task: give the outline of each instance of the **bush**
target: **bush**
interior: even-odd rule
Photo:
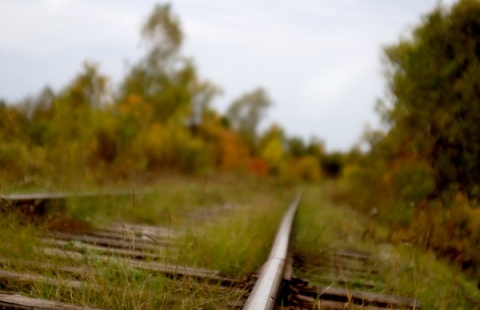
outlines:
[[[283,178],[290,180],[297,181],[306,181],[317,182],[321,180],[321,170],[318,159],[314,156],[304,156],[298,159],[289,161],[288,168],[284,169]]]

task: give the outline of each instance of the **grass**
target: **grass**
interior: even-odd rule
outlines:
[[[88,219],[94,222],[110,221],[115,220],[161,225],[176,223],[188,213],[192,213],[202,210],[217,208],[221,208],[228,204],[245,204],[250,202],[253,196],[260,192],[265,191],[267,187],[258,186],[257,181],[240,181],[234,178],[212,178],[188,179],[175,177],[170,179],[163,179],[151,184],[140,187],[130,187],[123,185],[115,186],[113,190],[125,191],[127,195],[87,198],[72,198],[68,200],[66,213],[70,214],[77,219]]]
[[[174,182],[160,183],[148,190],[146,194],[138,194],[130,196],[95,198],[73,198],[68,200],[64,213],[71,219],[82,220],[96,226],[116,222],[140,223],[168,227],[173,231],[184,231],[179,241],[183,246],[183,251],[168,259],[174,263],[198,266],[219,270],[231,276],[242,276],[256,271],[266,258],[280,219],[294,194],[293,190],[270,183],[244,182],[229,179],[213,180],[207,181],[203,180],[195,181],[178,180]],[[197,222],[192,228],[191,221],[199,217],[213,217],[211,221]]]
[[[224,273],[236,277],[244,276],[255,271],[260,268],[268,256],[272,242],[282,216],[289,202],[293,197],[293,191],[280,192],[261,193],[253,197],[252,201],[246,204],[236,205],[228,216],[217,222],[206,223],[199,232],[186,235],[186,241],[190,246],[190,250],[187,260],[189,264],[194,265],[216,267]]]
[[[480,293],[474,281],[468,278],[446,261],[436,258],[432,252],[425,252],[410,245],[400,243],[392,244],[388,242],[388,227],[383,227],[372,218],[368,218],[347,207],[335,205],[330,202],[325,187],[306,186],[302,203],[294,223],[295,241],[295,249],[305,260],[303,270],[299,275],[310,279],[315,285],[322,281],[314,271],[318,269],[319,261],[325,258],[326,253],[332,249],[339,248],[354,248],[366,250],[374,254],[374,258],[371,264],[380,269],[384,285],[377,289],[377,292],[415,298],[420,301],[423,309],[472,309],[480,307]]]
[[[44,256],[37,250],[41,245],[41,237],[54,228],[74,230],[97,227],[112,223],[143,223],[166,227],[172,232],[180,232],[176,238],[179,248],[160,248],[155,253],[165,259],[162,263],[184,266],[194,266],[219,270],[225,275],[240,280],[259,269],[266,258],[279,221],[294,196],[293,188],[256,180],[241,181],[234,178],[211,178],[188,179],[176,178],[166,179],[135,190],[135,194],[114,197],[92,198],[70,198],[63,204],[52,205],[49,213],[40,221],[33,223],[20,216],[10,213],[0,218],[0,256],[4,270],[44,275],[57,280],[63,284],[38,281],[29,284],[1,281],[0,288],[19,291],[27,295],[83,305],[115,309],[212,309],[228,307],[229,303],[242,297],[245,292],[237,287],[219,287],[207,281],[185,278],[167,277],[157,272],[141,269],[126,263],[120,254],[108,260],[101,259],[101,252],[73,241],[66,244],[61,249],[79,253],[80,260],[62,256]],[[328,198],[328,187],[306,185],[303,190],[304,196],[294,223],[295,250],[304,260],[299,276],[308,278],[315,284],[323,283],[321,261],[325,261],[332,249],[358,248],[375,254],[370,267],[380,269],[381,275],[375,280],[383,284],[373,289],[377,292],[415,298],[422,302],[422,309],[470,309],[480,307],[480,295],[475,282],[467,278],[445,261],[438,259],[431,252],[424,252],[408,244],[388,243],[389,229],[345,206],[334,205]],[[68,281],[81,280],[89,284],[78,289],[69,288]],[[344,284],[339,282],[334,284],[355,289],[355,283]],[[40,267],[31,261],[49,264],[51,268]],[[124,239],[135,242],[126,229]],[[86,269],[80,272],[72,272],[71,267]],[[204,217],[210,217],[205,221],[198,221]],[[125,189],[125,185],[115,187]]]
[[[210,281],[187,278],[168,277],[154,271],[141,269],[125,262],[122,255],[115,255],[106,261],[96,249],[74,242],[68,242],[61,247],[61,251],[75,251],[75,258],[64,255],[44,255],[37,250],[42,243],[41,238],[53,229],[72,230],[90,229],[113,223],[144,223],[168,228],[172,233],[179,232],[177,237],[178,248],[160,248],[154,253],[162,258],[161,263],[183,266],[194,266],[218,270],[230,277],[241,280],[247,275],[256,271],[266,259],[279,220],[293,197],[293,190],[268,182],[255,180],[242,181],[235,178],[219,178],[184,179],[176,178],[161,181],[137,190],[132,195],[95,198],[69,198],[63,204],[56,203],[41,220],[34,223],[12,213],[0,220],[2,246],[0,253],[4,270],[48,276],[62,283],[56,283],[41,281],[25,284],[2,280],[0,288],[19,291],[30,296],[45,298],[81,305],[115,309],[208,309],[227,308],[230,302],[240,299],[246,292],[236,287],[219,287]],[[78,279],[88,284],[74,289],[67,284]],[[126,229],[124,239],[136,243]],[[38,263],[49,264],[51,268],[39,267]],[[198,218],[209,216],[210,220],[202,222]]]

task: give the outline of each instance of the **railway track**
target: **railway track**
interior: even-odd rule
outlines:
[[[167,245],[171,254],[179,250],[167,234],[165,229],[141,225],[133,225],[124,224],[105,227],[100,230],[73,233],[53,232],[41,238],[41,245],[38,249],[38,260],[26,259],[0,259],[0,285],[5,291],[0,294],[0,309],[91,309],[57,302],[28,298],[18,294],[27,293],[40,287],[50,287],[63,295],[73,290],[82,290],[86,293],[97,290],[106,290],[95,281],[91,282],[92,277],[114,277],[119,273],[130,273],[134,279],[137,273],[147,274],[150,280],[161,275],[163,279],[168,279],[171,284],[182,286],[182,282],[194,281],[200,285],[213,286],[231,296],[230,306],[234,307],[235,301],[240,299],[246,292],[244,281],[223,276],[220,271],[191,267],[185,265],[167,262],[165,254]],[[46,272],[50,276],[43,276]]]
[[[223,275],[220,271],[189,266],[178,258],[187,250],[184,244],[179,244],[185,232],[167,227],[126,223],[113,223],[109,225],[98,226],[94,229],[86,228],[50,231],[41,235],[36,250],[37,259],[17,257],[11,258],[0,257],[0,309],[101,309],[94,307],[83,307],[83,300],[72,305],[69,298],[61,297],[76,291],[79,296],[89,296],[103,292],[107,294],[131,294],[133,290],[128,289],[129,281],[141,281],[140,297],[160,280],[169,291],[188,299],[188,294],[195,295],[198,291],[205,290],[218,299],[217,303],[221,308],[239,309],[252,281],[247,278],[238,279]],[[1,196],[3,212],[14,209],[29,217],[37,217],[37,221],[48,220],[48,208],[53,206],[56,214],[63,200],[69,198],[68,194],[61,193],[50,196],[46,194],[36,195],[21,195]],[[218,215],[218,212],[200,210],[199,212],[188,214],[185,222],[194,227],[205,222],[212,216]],[[167,302],[174,297],[164,296],[160,299],[158,307],[149,305],[150,308],[177,308],[175,301]],[[42,298],[32,298],[27,295],[40,295],[34,291],[45,291],[54,292]],[[99,194],[89,194],[74,196],[89,199]],[[115,283],[118,276],[127,279],[122,283]],[[123,192],[116,194],[107,194],[127,196],[132,194]],[[5,244],[4,247],[15,247],[15,244]],[[112,308],[125,308],[120,304]],[[142,306],[129,306],[140,310]],[[68,299],[68,303],[58,301]]]
[[[330,309],[334,310],[341,309],[420,309],[420,303],[414,299],[370,292],[379,286],[379,272],[372,263],[373,258],[370,253],[354,249],[337,249],[331,250],[321,263],[321,272],[324,276],[325,286],[313,286],[306,280],[300,279],[295,276],[295,268],[301,267],[301,263],[293,251],[290,239],[291,229],[295,213],[300,202],[300,195],[298,195],[285,215],[281,224],[268,259],[261,271],[259,278],[250,294],[244,308],[248,310],[263,309]],[[351,285],[356,285],[356,289],[349,289]]]
[[[73,232],[52,232],[42,237],[38,252],[39,258],[48,258],[37,260],[9,259],[0,258],[0,309],[95,309],[43,299],[25,297],[22,293],[27,293],[41,286],[48,286],[62,294],[77,290],[89,291],[102,289],[89,281],[92,274],[107,276],[114,265],[115,272],[147,272],[150,279],[159,275],[170,280],[170,285],[177,285],[184,289],[189,286],[182,284],[193,281],[203,286],[209,286],[229,297],[213,308],[226,309],[326,309],[419,309],[420,305],[416,300],[377,293],[382,284],[380,271],[375,266],[371,253],[357,249],[332,249],[328,250],[316,269],[311,272],[320,273],[323,283],[312,285],[306,280],[296,277],[296,269],[304,274],[310,271],[302,269],[302,259],[295,251],[295,246],[291,244],[290,237],[295,214],[300,202],[300,195],[297,195],[283,218],[268,258],[258,275],[240,279],[229,278],[218,271],[191,267],[177,263],[173,264],[166,262],[167,252],[181,251],[175,243],[174,237],[182,233],[173,231],[168,228],[134,224],[118,223],[92,230]],[[12,196],[11,202],[21,206],[30,213],[35,212],[34,208],[40,207],[41,212],[45,212],[45,202],[49,199],[64,199],[67,195],[62,194],[50,197],[43,195],[16,196]],[[209,220],[206,216],[191,216],[202,221]],[[34,271],[41,271],[43,275],[47,269],[50,276],[39,275]],[[2,196],[3,201],[9,202],[9,196]],[[29,272],[18,271],[27,269]]]

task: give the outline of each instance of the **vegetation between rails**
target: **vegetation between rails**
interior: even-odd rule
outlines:
[[[327,252],[333,249],[346,249],[350,248],[370,251],[374,256],[372,266],[379,269],[381,274],[377,279],[383,284],[373,289],[377,292],[415,298],[421,302],[422,309],[472,309],[480,307],[480,295],[475,282],[469,279],[459,270],[444,259],[436,257],[432,251],[425,251],[409,243],[389,242],[389,229],[378,223],[376,219],[364,215],[350,208],[332,202],[328,192],[335,188],[328,186],[324,188],[308,186],[303,189],[303,198],[294,223],[294,237],[295,251],[305,260],[302,270],[298,276],[308,278],[315,284],[322,283],[321,273],[316,273],[320,262],[324,259]],[[350,289],[355,289],[354,283],[346,284],[337,284],[334,279],[329,285],[337,285]]]
[[[267,182],[243,182],[237,179],[223,178],[219,181],[212,179],[207,184],[203,178],[198,181],[177,180],[157,184],[158,190],[136,196],[134,211],[132,197],[111,197],[98,200],[78,198],[69,199],[64,206],[58,206],[53,213],[47,213],[40,224],[29,224],[24,216],[11,214],[1,220],[3,229],[1,239],[3,246],[0,252],[3,270],[33,274],[40,280],[27,283],[12,281],[0,281],[3,289],[21,291],[31,296],[62,301],[70,303],[108,308],[137,309],[180,309],[225,307],[242,297],[245,291],[236,286],[220,288],[210,281],[190,278],[169,278],[158,272],[145,270],[123,260],[129,255],[116,254],[108,260],[94,248],[75,241],[66,242],[59,249],[67,254],[46,255],[39,249],[45,246],[43,239],[54,229],[75,230],[91,229],[113,223],[147,223],[168,228],[176,244],[166,248],[161,246],[151,253],[158,256],[160,265],[191,266],[219,270],[220,274],[240,281],[241,288],[245,285],[244,276],[256,272],[266,258],[280,218],[294,192]],[[125,230],[125,239],[135,247],[135,239]],[[47,276],[60,282],[42,281],[38,275]],[[79,287],[71,288],[79,280],[86,284]],[[209,217],[205,223],[198,222],[198,217]],[[66,267],[73,267],[79,270],[72,270]],[[146,262],[156,262],[147,258]]]

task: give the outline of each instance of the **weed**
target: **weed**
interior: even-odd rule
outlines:
[[[19,221],[14,213],[0,220],[2,226],[0,257],[6,261],[2,269],[33,275],[38,279],[45,276],[45,281],[17,284],[10,280],[8,289],[31,296],[82,305],[113,309],[163,309],[226,308],[230,302],[240,300],[246,292],[234,284],[230,287],[213,285],[211,280],[202,280],[187,276],[183,277],[170,276],[132,264],[130,253],[139,252],[142,242],[131,224],[140,223],[167,228],[167,236],[150,236],[157,248],[145,251],[145,263],[176,266],[181,269],[187,266],[196,266],[220,271],[243,284],[241,277],[257,270],[267,257],[271,243],[281,217],[293,196],[293,191],[280,189],[270,183],[247,182],[231,179],[209,180],[165,180],[142,189],[135,189],[135,194],[99,197],[74,197],[66,199],[64,203],[48,211],[41,224],[31,224]],[[124,245],[123,249],[107,249],[77,241],[52,241],[53,230],[66,230],[72,232],[80,232],[108,226],[113,223],[123,225],[120,236]],[[176,244],[165,247],[161,243],[172,239]]]
[[[375,281],[382,281],[381,285],[374,288],[376,292],[415,298],[420,301],[423,309],[471,309],[480,307],[480,293],[475,284],[449,263],[438,258],[431,252],[425,252],[411,245],[399,243],[395,244],[388,243],[388,230],[372,218],[368,218],[344,206],[333,205],[329,200],[322,187],[307,186],[304,190],[304,197],[296,218],[294,226],[295,242],[295,251],[304,258],[303,268],[298,275],[308,277],[314,283],[320,283],[325,280],[320,277],[319,262],[325,262],[328,252],[334,249],[351,247],[365,249],[372,253],[373,257],[369,265],[371,269],[380,269],[380,277]],[[343,284],[337,283],[343,287],[350,288],[348,284]]]

